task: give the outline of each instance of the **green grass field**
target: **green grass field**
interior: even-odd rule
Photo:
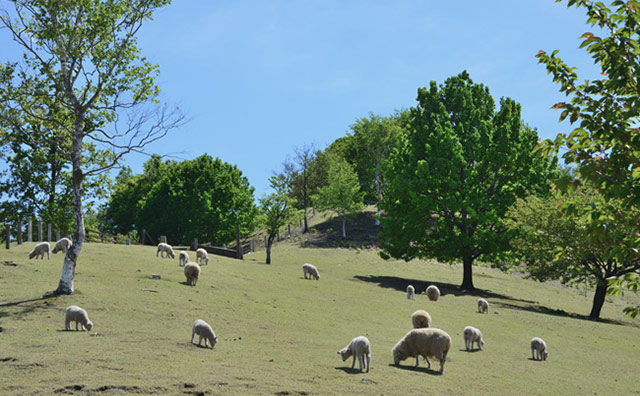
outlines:
[[[586,320],[593,294],[554,283],[538,283],[488,268],[474,267],[477,295],[457,292],[462,275],[460,267],[428,262],[383,261],[371,250],[304,248],[294,241],[281,243],[273,248],[273,265],[264,265],[264,252],[247,255],[244,261],[213,257],[209,266],[204,266],[197,287],[188,287],[177,260],[155,258],[155,247],[84,244],[75,279],[76,294],[50,298],[44,294],[56,288],[64,257],[52,254],[50,261],[26,259],[34,243],[0,250],[0,394],[52,394],[357,395],[435,394],[440,395],[498,394],[537,395],[639,395],[640,321],[625,318],[620,309],[639,298],[633,294],[606,302],[600,322]],[[410,315],[417,309],[428,310],[435,326],[448,332],[454,341],[442,376],[437,373],[437,362],[427,371],[425,362],[416,370],[411,358],[394,367],[390,349],[411,328]],[[351,359],[343,363],[336,353],[357,335],[366,335],[372,342],[372,371],[363,374],[350,369]],[[86,308],[95,327],[90,332],[64,331],[64,309],[71,304]],[[220,340],[213,350],[190,345],[191,327],[197,318],[210,322]],[[486,344],[482,352],[465,353],[461,330],[469,324],[482,330]],[[443,294],[438,302],[430,302],[423,293],[415,301],[407,300],[404,291],[410,282],[421,294],[428,284],[437,284]],[[529,342],[534,335],[544,338],[550,351],[549,361],[531,361]],[[305,262],[316,264],[322,276],[319,281],[303,280],[301,266]],[[485,297],[491,303],[489,315],[477,314],[477,296]],[[163,276],[161,280],[150,279],[151,273]]]

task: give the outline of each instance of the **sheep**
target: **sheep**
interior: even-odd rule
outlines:
[[[302,265],[303,270],[303,274],[305,279],[312,279],[319,280],[320,276],[318,270],[314,265],[307,263],[306,263]],[[310,274],[309,278],[307,278],[307,274]]]
[[[487,300],[481,298],[479,299],[478,300],[478,312],[482,314],[483,313],[489,313],[489,304]]]
[[[414,328],[429,328],[431,324],[432,320],[428,312],[423,310],[418,310],[413,313],[411,317],[411,320]]]
[[[157,258],[159,252],[162,258],[166,257],[164,255],[165,251],[167,253],[167,257],[174,259],[175,258],[175,254],[172,247],[169,244],[165,243],[159,243],[157,247],[157,250],[156,256]]]
[[[422,355],[428,363],[428,368],[430,368],[430,363],[427,356],[434,357],[440,361],[440,373],[443,373],[443,369],[447,354],[451,347],[451,339],[449,335],[442,330],[434,328],[422,328],[410,330],[393,348],[392,352],[395,366],[401,361],[411,357],[416,357],[416,368],[419,363],[418,359]]]
[[[412,285],[408,285],[406,291],[407,299],[415,300],[415,289]]]
[[[73,244],[71,240],[71,239],[65,237],[57,241],[52,251],[53,254],[55,254],[59,251],[61,251],[66,254],[68,250],[72,245]]]
[[[440,292],[438,288],[434,285],[431,285],[427,287],[426,291],[427,297],[428,295],[429,300],[433,301],[437,301],[440,295]]]
[[[72,305],[66,308],[65,315],[65,330],[70,331],[71,329],[70,322],[75,320],[76,324],[76,331],[78,331],[78,324],[80,324],[80,329],[86,328],[89,332],[93,327],[93,323],[89,320],[87,312],[83,309],[77,306]]]
[[[199,264],[202,265],[207,265],[209,261],[208,254],[206,250],[202,248],[198,248],[196,252],[196,262],[197,264],[200,259]]]
[[[193,326],[192,331],[191,343],[193,344],[193,340],[195,335],[199,335],[198,346],[201,346],[201,342],[204,337],[205,343],[205,347],[207,347],[207,340],[212,350],[213,349],[218,339],[214,332],[212,328],[209,324],[202,320],[199,319],[195,321]]]
[[[186,277],[186,283],[192,286],[196,286],[196,284],[200,274],[200,266],[196,263],[191,262],[187,262],[184,267],[184,273]]]
[[[50,261],[50,254],[49,256],[50,246],[48,242],[39,242],[29,254],[29,259],[31,259],[35,257],[37,261],[38,256],[40,256],[43,261],[44,258],[44,254],[46,251],[47,257]]]
[[[370,342],[365,336],[359,336],[352,339],[348,346],[337,352],[345,362],[349,357],[353,356],[353,359],[351,368],[353,369],[355,365],[356,356],[357,357],[359,364],[360,371],[362,372],[365,365],[365,355],[366,357],[366,372],[369,372],[370,367],[371,351],[371,347]]]
[[[464,328],[463,333],[465,343],[465,347],[467,351],[473,351],[474,343],[477,343],[479,350],[482,350],[482,346],[484,345],[484,341],[482,337],[482,334],[480,330],[472,326],[468,326]]]
[[[532,354],[532,360],[539,360],[543,361],[547,359],[549,354],[547,348],[545,341],[538,337],[534,337],[531,341],[530,345]],[[534,352],[536,353],[534,356]]]
[[[179,256],[179,266],[183,266],[187,264],[189,261],[189,256],[187,252],[185,251],[180,251]]]

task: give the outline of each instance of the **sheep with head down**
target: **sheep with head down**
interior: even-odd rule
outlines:
[[[408,285],[406,291],[407,300],[408,299],[415,300],[415,289],[412,285]]]
[[[432,320],[430,315],[427,311],[423,310],[418,310],[413,313],[411,317],[412,324],[414,328],[430,328]]]
[[[196,263],[199,263],[199,265],[207,265],[209,262],[208,252],[203,248],[198,248],[196,251]]]
[[[207,346],[207,340],[212,350],[217,342],[218,338],[210,325],[204,321],[200,319],[195,321],[193,326],[192,331],[191,343],[193,343],[194,336],[199,335],[198,346],[201,346],[201,342],[204,337],[205,343],[205,349]]]
[[[43,261],[45,252],[47,254],[47,258],[50,259],[49,250],[50,252],[50,246],[48,242],[39,242],[29,254],[29,259],[36,258],[36,261],[40,256]]]
[[[484,342],[481,331],[474,327],[470,326],[466,326],[463,330],[463,335],[465,343],[465,349],[468,351],[473,351],[474,347],[474,343],[477,343],[479,351],[481,350],[485,342]]]
[[[427,297],[432,301],[437,301],[440,295],[440,292],[437,286],[433,285],[431,285],[427,287],[426,292]]]
[[[547,359],[549,355],[545,341],[538,337],[535,337],[531,340],[530,344],[532,355],[532,360],[538,360],[543,361]]]
[[[156,258],[157,257],[159,253],[161,258],[165,258],[165,253],[168,255],[166,256],[173,259],[175,258],[175,254],[173,249],[172,246],[166,243],[159,243],[157,246]]]
[[[364,336],[359,336],[352,339],[348,346],[337,352],[341,356],[342,360],[345,361],[350,357],[353,356],[353,359],[351,368],[353,369],[355,365],[356,356],[359,363],[359,367],[361,372],[363,371],[363,367],[366,367],[366,372],[369,372],[370,366],[371,352],[371,348],[370,341]]]
[[[180,251],[179,256],[179,266],[183,266],[187,264],[189,261],[189,257],[187,252],[185,251]]]
[[[198,281],[201,270],[200,271],[200,267],[197,263],[191,262],[189,262],[185,264],[184,268],[184,272],[186,279],[187,284],[192,286],[196,286],[197,281]]]
[[[303,271],[303,275],[305,279],[312,279],[319,280],[320,277],[318,269],[313,265],[308,263],[306,263],[302,265]],[[309,275],[309,278],[307,278],[307,275]]]
[[[73,244],[71,240],[71,239],[65,237],[57,241],[52,251],[53,254],[55,254],[59,251],[61,251],[66,254],[68,250]]]
[[[440,373],[443,373],[444,364],[448,353],[451,347],[451,338],[447,333],[442,330],[434,328],[420,328],[411,330],[393,347],[392,352],[395,365],[398,365],[401,361],[411,357],[416,357],[416,368],[419,364],[419,356],[423,356],[430,369],[430,363],[427,357],[433,357],[439,360],[440,364]]]
[[[80,331],[84,328],[89,331],[93,328],[93,323],[89,320],[87,312],[83,309],[78,306],[73,305],[66,308],[65,314],[65,330],[70,331],[71,329],[70,323],[75,321],[76,325],[76,331],[78,331],[78,326],[80,323]]]
[[[489,313],[489,305],[488,301],[482,298],[478,299],[478,312],[481,313]]]

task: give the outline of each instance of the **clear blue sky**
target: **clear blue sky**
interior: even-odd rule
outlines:
[[[591,74],[595,73],[591,60],[579,46],[582,33],[592,30],[585,22],[584,10],[567,9],[566,4],[548,0],[371,1],[244,1],[174,0],[173,4],[157,13],[154,20],[145,25],[138,36],[143,55],[160,65],[161,73],[158,84],[162,90],[162,100],[181,106],[192,121],[149,148],[150,153],[171,154],[178,159],[191,159],[206,153],[238,166],[256,189],[256,197],[268,191],[268,178],[298,146],[313,142],[321,149],[347,132],[354,121],[371,113],[389,115],[396,109],[414,106],[418,88],[467,70],[474,81],[487,85],[496,100],[507,95],[522,104],[524,121],[537,129],[542,138],[548,138],[569,130],[571,125],[558,123],[559,112],[549,108],[563,96],[534,56],[540,50],[558,50],[566,62]],[[0,32],[0,61],[15,60],[16,53],[10,48],[8,31]],[[137,154],[127,157],[125,163],[139,173],[146,158]]]

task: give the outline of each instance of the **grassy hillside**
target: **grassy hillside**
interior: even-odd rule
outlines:
[[[429,394],[451,395],[484,394],[554,395],[561,394],[639,394],[637,368],[640,361],[640,321],[628,321],[620,311],[629,301],[618,299],[605,303],[602,322],[585,321],[593,295],[554,283],[538,283],[486,268],[475,268],[475,285],[484,290],[476,295],[461,294],[455,289],[463,276],[459,267],[426,262],[383,262],[374,251],[301,247],[296,240],[274,246],[272,266],[264,265],[264,254],[260,252],[246,256],[244,261],[213,257],[209,266],[204,266],[197,287],[188,287],[177,260],[155,258],[155,247],[85,244],[77,269],[75,295],[52,297],[42,295],[56,288],[64,258],[59,254],[45,261],[26,259],[33,243],[0,251],[0,394],[205,394],[209,395],[268,394],[280,395]],[[390,349],[411,327],[410,314],[419,308],[430,312],[435,326],[447,331],[454,341],[443,375],[437,375],[437,361],[429,371],[424,363],[414,370],[412,358],[394,368]],[[343,363],[336,352],[357,335],[366,335],[372,342],[372,371],[366,375],[350,369],[350,360]],[[64,331],[64,309],[73,304],[86,308],[95,327],[91,332]],[[220,340],[213,351],[190,344],[191,326],[199,318],[211,323]],[[465,353],[461,329],[470,324],[482,330],[486,343],[484,352]],[[546,340],[551,357],[545,362],[530,361],[529,340],[536,335]],[[412,302],[403,293],[409,282],[422,294],[428,284],[438,284],[443,294],[435,304],[421,294]],[[305,262],[315,263],[322,275],[319,281],[303,280],[301,266]],[[478,296],[484,296],[491,303],[489,316],[476,313]],[[161,280],[150,279],[151,273],[163,276]]]

